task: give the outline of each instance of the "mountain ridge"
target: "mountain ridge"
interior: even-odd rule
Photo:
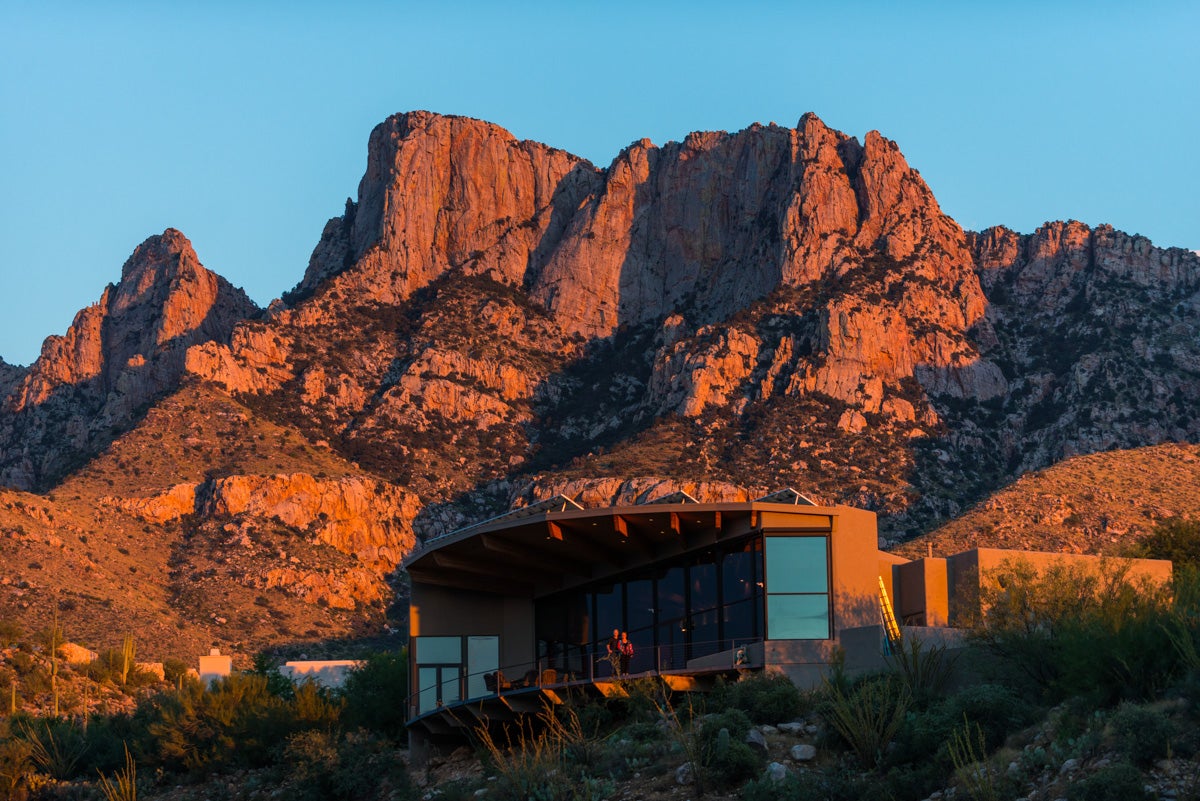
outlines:
[[[69,494],[75,528],[99,525],[175,543],[155,579],[183,625],[201,639],[246,645],[278,642],[283,631],[246,617],[240,637],[187,608],[211,606],[187,586],[187,577],[305,622],[290,632],[309,647],[322,633],[355,631],[346,603],[359,594],[364,625],[377,627],[398,556],[412,541],[560,491],[598,504],[683,489],[704,501],[756,495],[789,485],[829,503],[849,503],[878,511],[882,538],[893,544],[940,528],[1019,478],[1078,454],[1200,440],[1199,258],[1106,227],[1056,221],[1024,236],[1000,227],[965,232],[948,216],[894,143],[873,131],[860,143],[806,113],[795,128],[756,125],[734,133],[696,133],[661,147],[634,141],[606,168],[470,118],[412,112],[390,117],[372,131],[358,197],[326,225],[298,284],[263,312],[203,267],[182,234],[172,229],[138,247],[115,284],[27,369],[1,365],[0,481]],[[65,541],[50,523],[20,519],[19,526]],[[92,547],[95,564],[127,558]],[[369,495],[380,499],[381,517],[362,511]],[[284,595],[263,594],[268,572]],[[289,452],[274,460],[267,442]]]

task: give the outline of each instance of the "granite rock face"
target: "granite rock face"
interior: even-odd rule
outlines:
[[[293,306],[235,330],[230,346],[208,343],[188,355],[188,371],[237,392],[270,395],[293,381],[304,386],[303,402],[325,405],[327,418],[367,415],[374,430],[384,421],[409,421],[420,430],[439,422],[472,422],[481,429],[532,422],[531,412],[511,403],[557,393],[552,364],[478,364],[468,355],[446,353],[443,331],[418,352],[396,354],[397,343],[384,338],[361,344],[360,369],[334,370],[295,351],[321,349],[313,334],[338,324],[352,306],[416,307],[447,284],[476,279],[513,289],[517,303],[502,303],[489,317],[537,317],[497,329],[524,353],[569,360],[582,355],[578,343],[608,338],[622,330],[677,319],[675,335],[657,350],[644,404],[647,412],[697,417],[706,410],[781,395],[827,396],[873,413],[906,394],[897,385],[916,376],[940,393],[988,399],[1003,391],[1004,376],[981,358],[966,332],[983,321],[984,298],[962,230],[942,213],[928,188],[892,143],[873,131],[862,145],[806,114],[796,129],[756,125],[736,133],[697,133],[659,148],[644,140],[629,146],[605,171],[547,146],[517,140],[496,125],[415,111],[390,118],[372,132],[358,199],[327,225],[303,280],[289,296]],[[788,296],[777,308],[793,330],[781,333],[729,329],[729,318],[757,304],[761,316],[780,292]]]
[[[1200,361],[1197,339],[1197,256],[1104,227],[1052,222],[1028,237],[1002,229],[966,233],[948,216],[894,142],[873,131],[859,142],[806,113],[794,128],[754,125],[737,132],[692,133],[678,143],[633,142],[605,168],[477,120],[412,111],[390,117],[372,131],[358,195],[325,227],[299,284],[261,315],[212,280],[177,281],[170,267],[196,261],[176,231],[146,242],[121,279],[27,370],[0,370],[0,387],[10,385],[2,479],[18,487],[45,483],[184,374],[220,388],[258,415],[290,427],[434,506],[459,499],[463,509],[424,512],[433,527],[528,501],[543,489],[623,502],[670,485],[713,498],[744,497],[790,484],[823,499],[875,508],[896,535],[915,533],[1018,474],[1076,453],[1200,437],[1194,405]],[[73,415],[46,450],[34,423],[66,388]]]
[[[4,414],[0,421],[0,484],[27,488],[40,486],[60,475],[65,468],[89,456],[132,422],[140,408],[161,393],[177,386],[189,346],[212,340],[227,340],[235,324],[258,312],[244,293],[202,266],[190,243],[180,232],[170,229],[141,243],[123,266],[120,282],[106,288],[98,302],[80,311],[65,335],[47,337],[38,359],[13,383],[4,402]]]

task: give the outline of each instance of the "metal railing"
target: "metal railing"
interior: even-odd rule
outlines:
[[[460,666],[459,673],[451,682],[439,681],[431,686],[417,689],[406,698],[406,715],[408,720],[441,708],[538,688],[560,688],[606,681],[680,674],[756,669],[762,667],[762,653],[753,648],[764,641],[759,639],[713,641],[653,646],[648,659],[644,648],[640,657],[637,651],[631,659],[628,671],[623,673],[619,659],[615,659],[602,647],[578,646],[578,652],[565,657],[543,657],[529,661],[502,665],[493,670],[485,670],[468,673],[466,665]],[[421,709],[421,699],[427,693],[432,693],[430,708]],[[446,689],[454,689],[454,698],[443,697]],[[471,690],[483,686],[482,694]],[[574,669],[568,665],[573,661],[577,663]],[[728,642],[732,647],[722,648]]]

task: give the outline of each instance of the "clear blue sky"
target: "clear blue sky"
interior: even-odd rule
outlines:
[[[677,140],[693,130],[736,130],[756,121],[792,125],[810,109],[835,128],[860,137],[873,128],[894,139],[931,186],[943,208],[968,229],[1003,224],[1027,233],[1048,219],[1074,218],[1143,234],[1159,245],[1200,249],[1200,2],[1028,2],[602,3],[200,2],[0,2],[0,355],[13,364],[33,361],[45,336],[64,332],[78,309],[96,300],[138,242],[171,226],[190,237],[202,261],[264,304],[298,282],[324,223],[357,191],[370,129],[392,112],[421,108],[479,117],[605,165],[634,139]]]

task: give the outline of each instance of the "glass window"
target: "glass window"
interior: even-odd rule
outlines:
[[[623,630],[623,612],[624,602],[623,584],[619,583],[603,587],[595,594],[597,628],[595,634],[597,640],[602,641],[610,637],[613,629]]]
[[[767,635],[769,639],[828,639],[830,635],[830,604],[828,570],[828,538],[820,536],[767,536],[765,540]]]
[[[689,580],[691,588],[691,608],[693,612],[712,609],[719,605],[718,569],[711,554],[706,554],[700,562],[690,567],[689,572]]]
[[[435,668],[419,668],[418,673],[418,713],[425,713],[437,707],[438,691],[439,669]]]
[[[490,673],[496,671],[499,665],[498,660],[499,649],[497,636],[470,636],[467,640],[467,672],[468,676],[467,687],[467,697],[472,698],[482,696],[488,693],[483,677],[485,673]]]
[[[657,606],[658,620],[663,621],[681,617],[686,613],[685,594],[685,569],[681,566],[669,567],[662,572],[657,582]]]
[[[587,642],[591,636],[590,626],[591,622],[591,615],[588,594],[580,591],[575,591],[567,595],[564,605],[567,609],[567,641],[576,644],[582,644]],[[542,602],[554,604],[562,603],[562,596]]]
[[[458,670],[453,668],[439,668],[441,676],[441,700],[443,704],[449,704],[461,700],[459,696],[459,679]]]
[[[720,610],[712,609],[691,615],[691,646],[690,659],[720,651],[722,647],[720,636]]]
[[[626,625],[631,630],[641,629],[653,625],[655,604],[653,579],[648,578],[628,581],[626,585]]]
[[[761,637],[758,621],[758,609],[759,599],[752,599],[725,606],[724,611],[724,635],[726,647],[731,648],[748,641],[756,640]]]
[[[827,550],[827,537],[794,537],[772,536],[766,538],[766,589],[768,593],[828,593]]]
[[[417,664],[462,664],[462,638],[457,636],[452,637],[430,636],[421,636],[416,638],[415,656]]]
[[[830,635],[830,628],[828,596],[823,594],[803,595],[789,595],[767,594],[767,615],[770,639],[828,639]]]
[[[750,549],[727,554],[721,561],[721,588],[725,593],[725,604],[748,600],[755,596],[756,584],[758,579],[755,575],[755,551]]]

